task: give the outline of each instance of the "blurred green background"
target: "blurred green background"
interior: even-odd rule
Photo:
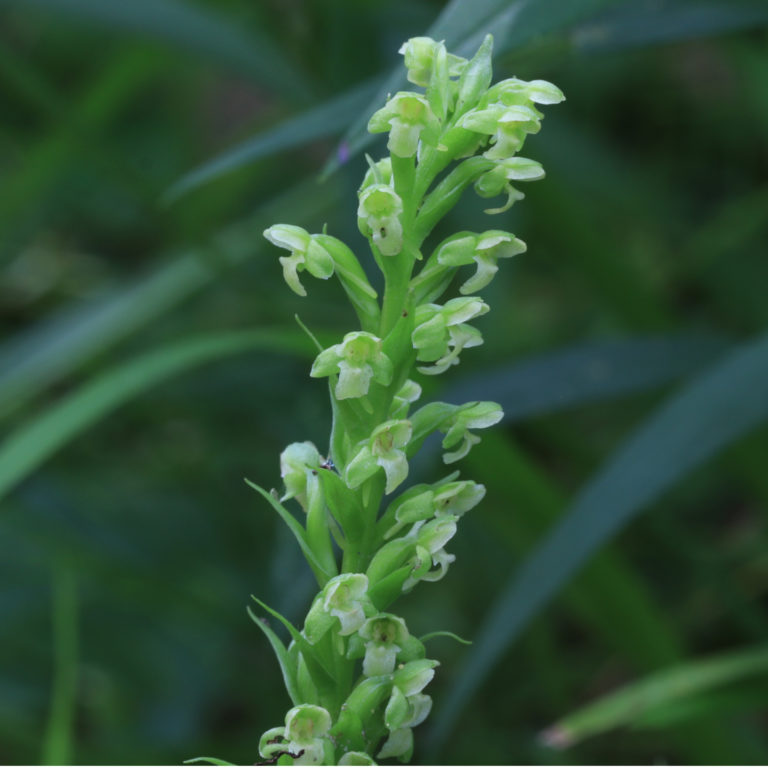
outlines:
[[[289,703],[268,644],[244,613],[252,593],[299,622],[312,593],[312,580],[289,535],[241,478],[278,485],[278,454],[289,441],[310,439],[323,447],[330,426],[326,387],[307,375],[312,352],[292,316],[332,341],[351,328],[353,317],[336,285],[308,280],[309,298],[299,299],[283,284],[276,251],[260,237],[262,228],[278,220],[334,234],[364,253],[355,218],[355,191],[365,167],[354,126],[380,104],[383,78],[400,66],[400,42],[429,30],[466,56],[488,30],[496,37],[495,77],[547,78],[567,93],[522,153],[543,162],[548,174],[509,212],[489,221],[469,191],[443,230],[509,228],[528,242],[530,252],[505,265],[484,296],[493,310],[478,323],[487,343],[464,354],[461,367],[430,383],[430,395],[460,402],[474,396],[502,401],[510,417],[464,460],[463,471],[489,488],[485,502],[465,518],[451,549],[459,557],[443,583],[422,586],[400,604],[414,633],[448,629],[478,641],[471,649],[440,638],[429,648],[443,662],[432,688],[436,712],[417,732],[416,763],[768,763],[768,429],[768,253],[768,7],[763,0],[479,0],[445,3],[434,0],[0,0],[0,494],[0,763],[175,763],[202,753],[253,764],[261,731],[280,723]],[[604,717],[592,738],[556,750],[540,734],[585,704],[662,670],[675,670],[685,678],[650,701],[636,701],[616,728]],[[699,661],[722,653],[741,661],[707,684],[692,684]],[[413,468],[415,478],[436,478],[441,469],[433,451]],[[329,158],[350,159],[318,181]],[[380,137],[366,151],[382,153]]]

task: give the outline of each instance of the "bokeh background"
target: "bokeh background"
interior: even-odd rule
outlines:
[[[417,763],[768,763],[768,465],[766,328],[768,324],[768,8],[763,0],[480,0],[446,3],[435,0],[0,0],[0,563],[0,763],[175,763],[200,754],[253,764],[261,731],[280,723],[288,703],[270,648],[244,611],[253,593],[298,622],[312,593],[312,581],[288,534],[242,478],[276,487],[279,451],[291,440],[326,441],[330,421],[325,384],[307,378],[311,352],[292,316],[332,341],[351,328],[353,317],[336,285],[307,280],[310,297],[300,300],[283,284],[275,250],[259,234],[276,220],[329,231],[365,252],[355,225],[356,189],[365,167],[355,128],[371,112],[384,78],[400,66],[400,42],[429,30],[466,56],[488,30],[496,35],[496,77],[547,78],[562,87],[569,100],[547,110],[542,133],[529,139],[523,154],[542,161],[548,172],[511,211],[489,222],[471,190],[446,222],[445,231],[503,226],[529,242],[529,253],[504,266],[485,296],[493,311],[479,322],[487,343],[462,355],[462,366],[428,385],[432,396],[497,398],[510,414],[464,462],[463,471],[489,488],[485,502],[464,519],[452,549],[459,557],[443,583],[422,586],[400,604],[415,633],[447,629],[478,642],[470,648],[439,638],[430,648],[443,664],[432,687],[436,713],[417,732]],[[718,679],[685,695],[662,677],[658,700],[603,714],[592,737],[557,750],[540,734],[579,707],[666,670],[700,684],[700,662],[727,655]],[[421,479],[439,476],[434,452],[413,469]],[[380,139],[364,148],[375,156],[384,150]]]

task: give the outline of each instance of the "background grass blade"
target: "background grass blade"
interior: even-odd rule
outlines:
[[[728,0],[728,2],[708,0],[640,0],[639,2],[625,3],[589,21],[574,31],[572,39],[577,46],[590,50],[607,50],[705,37],[768,24],[768,8],[765,3],[752,0]]]
[[[256,255],[262,247],[261,230],[293,207],[299,207],[309,217],[333,205],[338,195],[337,185],[327,184],[321,196],[313,182],[300,184],[261,207],[253,216],[231,226],[206,246],[167,256],[159,265],[142,277],[103,297],[57,312],[0,347],[0,417],[32,398],[48,386],[72,374],[80,365],[148,325],[214,280],[224,270],[238,266]]]
[[[586,344],[564,349],[500,369],[495,369],[463,378],[440,395],[446,402],[465,402],[479,397],[499,402],[505,410],[505,420],[515,421],[535,415],[652,389],[699,369],[722,353],[728,347],[722,338],[712,335],[682,335],[666,337],[624,339]]]
[[[215,359],[246,352],[265,351],[311,355],[314,351],[304,335],[298,331],[272,329],[268,330],[236,331],[193,339],[148,353],[104,373],[73,392],[12,433],[0,447],[0,498],[28,475],[63,445],[119,406],[164,380]]]
[[[490,611],[445,706],[438,711],[430,743],[437,746],[450,730],[462,709],[506,649],[530,620],[557,592],[596,550],[635,515],[693,468],[736,439],[768,418],[768,339],[766,335],[738,348],[669,400],[617,451],[607,465],[584,489],[556,527],[523,564],[502,591]]]
[[[243,26],[206,7],[177,0],[132,0],[128,2],[103,2],[99,0],[0,0],[0,7],[34,8],[46,14],[53,13],[70,18],[74,21],[95,24],[123,33],[148,37],[216,60],[250,74],[269,87],[295,98],[307,98],[311,92],[308,85],[279,47],[252,27],[246,31]]]
[[[378,88],[378,83],[369,81],[281,123],[222,153],[186,174],[170,187],[165,196],[166,202],[171,202],[206,183],[253,163],[260,158],[303,145],[314,140],[327,137],[339,132],[363,109]]]
[[[73,740],[77,694],[78,618],[77,584],[73,567],[59,560],[53,569],[52,588],[52,605],[53,677],[49,717],[43,742],[42,763],[46,765],[68,765],[74,763]]]
[[[588,737],[595,736],[617,727],[631,726],[639,719],[653,716],[654,711],[678,700],[694,697],[699,693],[768,671],[768,649],[762,647],[757,649],[741,650],[705,660],[694,661],[666,669],[599,699],[560,720],[542,733],[542,740],[551,747],[567,748]]]

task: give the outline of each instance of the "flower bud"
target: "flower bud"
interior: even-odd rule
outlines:
[[[509,258],[526,250],[525,243],[509,233],[498,230],[492,230],[481,234],[447,242],[438,252],[437,259],[441,265],[456,267],[473,263],[477,265],[476,273],[460,287],[460,293],[465,294],[480,290],[489,284],[498,270],[497,262],[501,258]]]
[[[384,256],[389,256],[397,255],[402,250],[403,242],[402,224],[399,217],[403,210],[402,200],[391,187],[385,184],[374,184],[364,189],[360,194],[358,212],[358,226],[363,234],[371,237],[374,244]]]
[[[313,236],[301,227],[291,225],[279,224],[270,227],[264,231],[264,237],[277,246],[291,251],[291,256],[279,258],[283,271],[284,278],[289,287],[300,296],[306,296],[306,291],[299,279],[298,273],[306,269],[313,276],[322,279],[328,279],[334,272],[333,259],[326,249],[315,240]]]
[[[487,89],[492,79],[492,59],[493,37],[488,34],[475,55],[468,63],[461,75],[459,82],[456,110],[459,114],[474,106]]]
[[[436,145],[440,130],[440,125],[426,98],[420,94],[408,92],[399,92],[388,101],[386,105],[372,116],[368,124],[368,132],[375,133],[389,132],[388,148],[392,154],[402,158],[414,157],[420,140],[426,144]]]
[[[329,376],[338,373],[339,378],[335,388],[335,395],[338,400],[361,397],[368,393],[371,380],[386,386],[391,382],[393,370],[391,361],[387,355],[382,352],[382,341],[372,334],[360,331],[346,334],[342,343],[333,346],[321,352],[314,361],[310,374],[313,377]]]
[[[407,78],[409,82],[424,87],[429,86],[432,75],[434,59],[437,51],[442,44],[428,37],[413,37],[402,45],[398,52],[404,55],[404,62],[407,69]],[[449,76],[459,76],[467,63],[466,59],[449,53],[447,57]]]

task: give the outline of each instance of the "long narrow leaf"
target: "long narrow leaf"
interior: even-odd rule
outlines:
[[[258,485],[246,479],[245,482],[256,491],[270,504],[290,530],[316,576],[321,586],[334,575],[324,568],[308,543],[306,530],[274,496]]]
[[[0,498],[36,469],[62,446],[116,408],[155,385],[190,369],[219,358],[258,350],[302,354],[312,353],[306,340],[297,330],[276,330],[237,331],[197,338],[154,351],[111,369],[73,392],[13,432],[0,447]]]
[[[512,642],[529,622],[599,547],[645,507],[693,469],[724,447],[760,424],[768,417],[768,334],[738,348],[669,400],[617,451],[607,465],[584,489],[559,523],[512,577],[490,610],[447,703],[438,714],[431,738],[433,746],[438,744],[449,731],[464,706]]]
[[[255,614],[248,606],[247,611],[250,617],[253,621],[266,636],[278,660],[286,689],[293,704],[298,705],[302,703],[301,698],[297,690],[294,670],[288,657],[288,653],[284,645],[267,623]]]
[[[265,156],[300,146],[314,140],[327,137],[339,132],[356,116],[370,100],[379,83],[369,81],[273,127],[222,153],[181,177],[166,191],[165,202],[170,202],[211,181],[248,165]]]
[[[280,49],[265,36],[252,27],[248,30],[214,10],[214,6],[176,0],[132,0],[128,2],[96,0],[0,0],[0,6],[15,6],[26,9],[32,8],[109,28],[119,32],[149,37],[214,59],[253,75],[266,85],[289,95],[305,98],[309,95],[309,87]]]
[[[588,737],[597,735],[621,726],[631,725],[640,718],[651,716],[655,710],[681,699],[685,699],[710,689],[768,671],[768,649],[762,647],[757,649],[741,650],[709,659],[691,662],[666,669],[603,697],[555,723],[542,734],[542,740],[550,746],[561,748],[569,747]]]
[[[677,336],[622,339],[590,343],[563,349],[506,367],[468,376],[458,381],[440,396],[448,402],[460,403],[480,397],[500,403],[504,410],[506,420],[515,421],[535,415],[652,389],[697,370],[723,352],[727,345],[721,337],[710,335],[681,335]]]
[[[722,34],[741,29],[768,25],[768,8],[762,0],[653,0],[633,0],[596,17],[574,31],[573,42],[579,47],[589,50],[611,50]]]

